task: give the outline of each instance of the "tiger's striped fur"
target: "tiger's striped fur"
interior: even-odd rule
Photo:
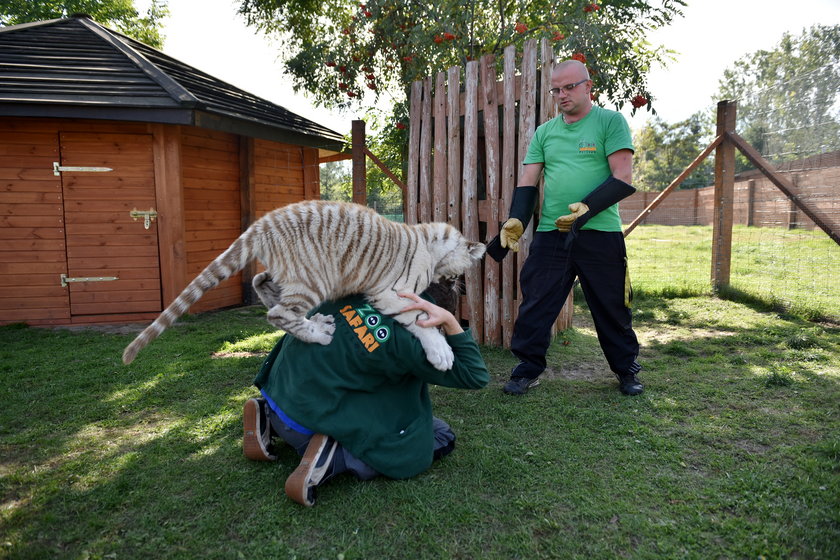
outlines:
[[[454,357],[444,337],[436,330],[415,325],[416,313],[399,315],[408,302],[395,294],[399,292],[421,293],[436,279],[460,275],[484,254],[484,244],[467,241],[458,230],[445,223],[409,225],[389,221],[364,206],[348,203],[321,201],[306,201],[276,209],[256,221],[226,250],[203,270],[159,316],[127,346],[123,354],[123,363],[130,364],[139,351],[156,338],[206,292],[239,272],[252,260],[260,261],[271,278],[275,291],[267,317],[271,324],[307,342],[329,345],[335,328],[333,318],[320,315],[307,318],[306,314],[322,302],[357,293],[364,293],[370,303],[382,313],[393,315],[420,340],[430,362],[437,368],[444,371],[451,368]]]

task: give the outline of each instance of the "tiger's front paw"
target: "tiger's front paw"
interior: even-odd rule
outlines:
[[[335,318],[331,315],[325,315],[318,313],[309,318],[307,326],[310,336],[310,341],[324,345],[328,345],[332,340],[336,328],[335,323]]]
[[[441,371],[448,371],[454,366],[454,354],[451,348],[442,336],[440,340],[435,340],[431,342],[424,343],[424,348],[427,359],[432,366]]]

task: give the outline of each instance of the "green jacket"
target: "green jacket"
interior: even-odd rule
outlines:
[[[469,331],[446,338],[455,353],[454,367],[446,372],[438,371],[429,364],[418,340],[389,316],[381,315],[360,296],[324,303],[315,312],[334,316],[336,329],[333,340],[328,346],[303,342],[291,336],[284,336],[266,359],[254,382],[293,420],[308,429],[334,437],[354,455],[382,474],[392,478],[408,478],[426,470],[431,465],[433,453],[432,407],[427,384],[473,389],[484,387],[489,382],[489,375],[478,348]]]

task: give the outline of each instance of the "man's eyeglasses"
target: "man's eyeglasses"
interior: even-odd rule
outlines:
[[[589,80],[587,78],[571,84],[567,84],[559,88],[554,88],[548,91],[553,96],[557,96],[563,90],[570,92],[579,85]]]

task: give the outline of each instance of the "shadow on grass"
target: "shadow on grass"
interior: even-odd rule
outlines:
[[[184,558],[207,557],[393,558],[632,557],[835,557],[840,550],[840,527],[836,520],[840,423],[837,419],[839,331],[712,298],[640,298],[635,307],[637,332],[649,337],[642,354],[647,392],[637,399],[620,396],[595,338],[584,303],[577,304],[574,329],[560,334],[551,346],[548,364],[557,372],[521,399],[502,394],[501,387],[515,361],[507,350],[482,348],[493,378],[489,389],[471,392],[432,388],[436,415],[448,421],[459,436],[455,453],[410,481],[336,479],[320,491],[316,508],[301,508],[284,498],[282,484],[299,459],[284,447],[278,464],[248,462],[241,454],[241,406],[255,391],[251,384],[261,358],[210,359],[227,343],[258,338],[267,330],[261,315],[243,309],[190,317],[142,352],[131,366],[122,366],[119,355],[132,336],[10,327],[0,328],[0,437],[2,556],[13,558],[89,557]],[[591,378],[569,374],[589,368]]]
[[[718,297],[746,305],[759,312],[774,312],[800,318],[812,322],[825,322],[840,326],[840,316],[833,317],[826,315],[823,311],[800,304],[792,307],[790,303],[778,298],[753,294],[727,285],[718,291]]]

